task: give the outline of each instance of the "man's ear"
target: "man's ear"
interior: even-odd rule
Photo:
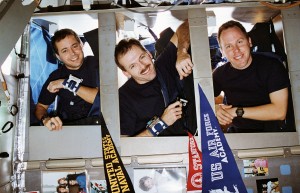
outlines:
[[[222,55],[223,55],[223,52],[221,46],[220,46],[219,50]]]
[[[151,51],[150,53],[148,50],[146,51],[148,55],[149,55],[151,59],[153,59],[153,55],[152,57]]]
[[[127,71],[123,71],[122,69],[122,73],[128,78],[131,78],[131,76]]]
[[[58,60],[59,58],[60,62],[61,60],[58,54],[55,54]]]
[[[252,41],[250,37],[249,36],[249,41],[248,39],[250,46],[250,47],[254,46],[252,45]]]

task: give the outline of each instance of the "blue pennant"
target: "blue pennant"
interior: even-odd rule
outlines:
[[[200,98],[201,141],[203,158],[203,186],[202,193],[215,193],[219,192],[230,193],[247,193],[247,191],[238,168],[231,150],[222,131],[215,115],[200,85],[198,85]]]

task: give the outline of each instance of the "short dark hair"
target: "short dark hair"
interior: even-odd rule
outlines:
[[[74,36],[76,40],[80,43],[81,42],[79,37],[78,36],[76,32],[71,29],[65,28],[66,29],[62,29],[55,32],[53,37],[51,39],[51,44],[53,48],[55,53],[58,54],[58,50],[56,46],[56,42],[58,42],[65,38],[67,36]]]
[[[115,60],[115,62],[117,65],[121,70],[125,71],[125,68],[120,64],[118,60],[120,56],[124,56],[128,51],[132,49],[133,46],[137,46],[138,47],[145,51],[146,51],[146,49],[137,39],[131,38],[127,38],[129,39],[125,39],[121,40],[117,45],[116,44],[114,56]]]
[[[230,28],[236,27],[239,28],[246,37],[247,38],[249,38],[249,36],[246,30],[243,25],[239,22],[233,20],[229,20],[231,21],[226,22],[219,27],[218,32],[218,36],[217,36],[219,44],[220,46],[220,37],[222,32],[227,29]]]
[[[140,189],[142,189],[144,191],[148,191],[152,188],[150,188],[146,186],[145,185],[145,181],[150,178],[149,176],[146,176],[142,177],[139,181],[139,185]]]

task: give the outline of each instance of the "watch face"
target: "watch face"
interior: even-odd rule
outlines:
[[[237,117],[242,117],[244,113],[244,111],[242,107],[238,107],[236,111]]]

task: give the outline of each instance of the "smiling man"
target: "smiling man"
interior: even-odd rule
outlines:
[[[223,90],[225,98],[223,100],[224,104],[216,104],[216,113],[218,120],[221,125],[229,126],[226,132],[274,132],[285,131],[285,121],[288,103],[288,88],[290,85],[288,73],[284,66],[279,60],[257,53],[251,53],[251,39],[248,35],[245,29],[239,22],[233,21],[228,21],[219,28],[218,35],[218,40],[223,56],[225,56],[229,62],[218,68],[213,72],[214,92],[217,101],[221,101],[218,98]]]
[[[62,129],[63,122],[68,123],[72,122],[74,124],[78,125],[82,124],[86,125],[91,124],[99,124],[100,107],[96,105],[100,102],[99,99],[99,68],[98,59],[93,56],[84,57],[83,46],[77,34],[72,29],[62,29],[55,32],[55,33],[51,40],[52,46],[56,54],[56,56],[63,64],[61,67],[51,73],[43,86],[36,106],[35,115],[40,120],[42,125],[46,126],[50,130],[58,130]],[[55,99],[57,95],[59,98],[59,110],[56,115],[51,116],[46,112]],[[97,109],[92,112],[92,106]],[[93,106],[94,100],[95,102],[95,106]]]
[[[153,63],[153,58],[150,52],[145,49],[137,39],[124,39],[119,42],[115,49],[115,61],[118,66],[129,79],[119,90],[120,116],[121,134],[131,136],[172,136],[187,135],[185,130],[190,129],[191,133],[195,132],[195,128],[188,128],[185,124],[185,115],[182,102],[175,99],[179,97],[183,97],[182,88],[180,80],[189,75],[192,71],[193,64],[187,51],[190,43],[189,34],[189,26],[187,20],[180,25],[162,54]],[[188,108],[193,108],[191,104]],[[195,116],[189,116],[194,119]]]

